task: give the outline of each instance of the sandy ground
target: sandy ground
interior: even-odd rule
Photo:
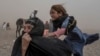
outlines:
[[[13,29],[5,31],[1,29],[0,30],[0,56],[11,56],[11,53],[14,41],[16,39],[15,34],[15,29]],[[96,41],[93,43],[84,47],[84,56],[100,56],[100,40],[99,40],[97,41]]]

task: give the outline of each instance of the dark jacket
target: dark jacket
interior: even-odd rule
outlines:
[[[43,26],[44,28],[44,26],[41,20],[37,19],[36,21],[33,21],[37,23],[34,23],[36,27],[37,28],[33,28],[31,32],[29,34],[31,35],[32,39],[32,41],[30,43],[28,48],[26,52],[26,56],[70,56],[71,51],[70,50],[71,48],[63,42],[61,40],[54,38],[50,39],[52,38],[48,39],[49,38],[43,38],[42,35],[44,30]],[[20,38],[17,38],[14,44],[14,45],[11,56],[21,56],[21,44],[22,36],[18,37]],[[41,27],[43,28],[40,28]]]

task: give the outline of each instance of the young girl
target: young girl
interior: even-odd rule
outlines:
[[[67,13],[63,6],[58,4],[57,5],[53,5],[51,8],[50,13],[51,19],[52,17],[51,21],[52,27],[51,25],[52,29],[53,30],[49,30],[51,31],[49,32],[43,36],[48,37],[54,36],[56,38],[60,38],[58,37],[64,34],[67,35],[65,39],[64,40],[65,43],[70,45],[70,46],[72,49],[72,54],[75,56],[83,56],[83,48],[86,43],[88,44],[89,41],[92,42],[98,39],[99,37],[99,35],[97,34],[91,35],[83,34],[80,29],[79,29],[76,25],[70,33],[68,28],[67,30],[68,23],[69,25],[69,21],[71,18],[75,18],[74,17],[70,17]],[[67,32],[66,34],[64,33]]]

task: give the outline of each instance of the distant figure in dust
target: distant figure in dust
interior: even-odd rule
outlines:
[[[23,18],[19,18],[16,22],[16,27],[17,25],[16,32],[16,37],[20,36],[21,35],[20,32],[22,28],[24,23],[24,19]]]
[[[9,21],[6,25],[6,29],[9,30],[11,29]]]
[[[44,26],[45,27],[43,35],[44,33],[44,35],[48,34],[49,30],[49,22],[47,21],[45,21]]]
[[[6,22],[3,22],[2,29],[5,30],[6,30]]]

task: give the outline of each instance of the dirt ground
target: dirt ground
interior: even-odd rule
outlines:
[[[7,30],[6,31],[1,29],[0,30],[0,56],[11,56],[11,53],[14,41],[16,39],[15,34],[15,29]],[[87,45],[85,46],[83,52],[84,50],[84,56],[100,56],[100,40],[99,40],[97,41],[96,41],[93,43],[89,45]]]

